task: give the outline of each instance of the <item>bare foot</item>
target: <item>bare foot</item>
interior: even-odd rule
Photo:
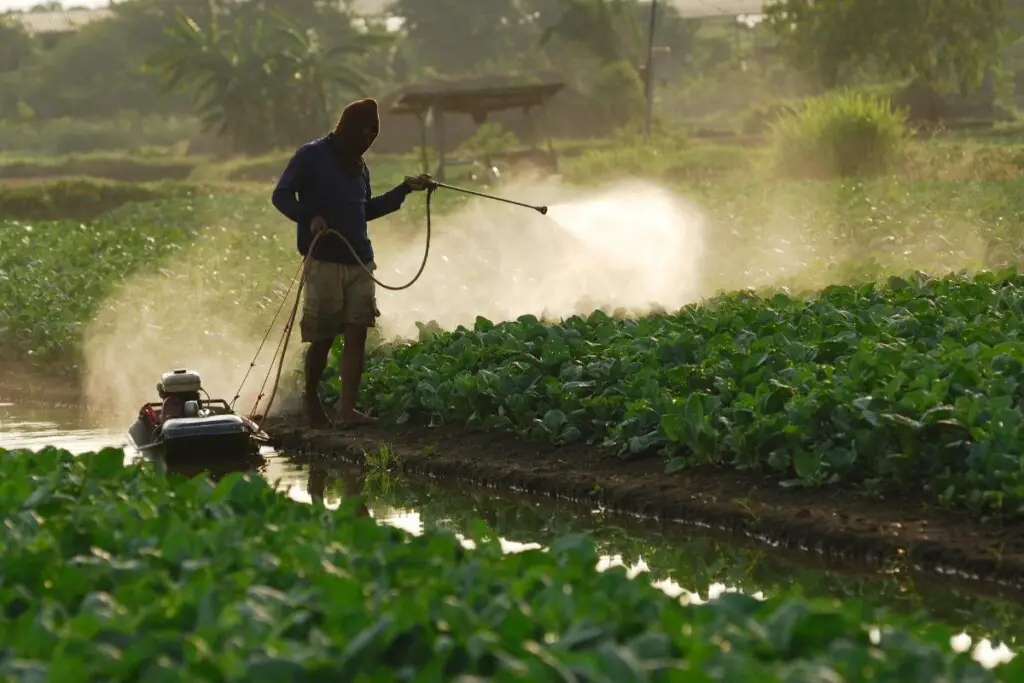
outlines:
[[[373,425],[377,423],[377,418],[372,417],[355,410],[345,412],[339,411],[337,419],[337,424],[340,428],[345,429],[356,427]]]
[[[309,426],[314,429],[326,429],[331,428],[332,424],[329,418],[324,412],[318,415],[308,415]]]
[[[325,429],[331,427],[331,422],[318,397],[306,399],[306,412],[310,427],[317,429]]]

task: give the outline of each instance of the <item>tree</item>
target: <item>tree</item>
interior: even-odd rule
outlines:
[[[24,99],[44,118],[64,116],[95,118],[115,116],[122,110],[148,111],[182,111],[182,103],[160,102],[160,92],[156,83],[142,72],[147,52],[153,48],[154,39],[139,33],[139,23],[115,17],[89,23],[64,38],[51,49],[40,51],[28,70],[29,77],[24,81]]]
[[[606,64],[627,60],[635,65],[640,64],[643,41],[643,32],[637,19],[636,4],[634,0],[563,0],[561,13],[554,22],[545,29],[541,37],[541,44],[546,45],[554,38],[580,46]]]
[[[888,58],[888,73],[897,76],[914,78],[923,85],[937,91],[954,90],[966,95],[978,87],[1000,53],[1008,16],[1005,0],[912,0],[887,7],[895,26],[915,26],[916,30],[909,31],[891,30],[885,34],[882,51]]]
[[[25,106],[23,102],[23,91],[20,87],[22,79],[22,69],[32,57],[35,50],[31,36],[25,31],[22,25],[4,16],[0,16],[0,116],[18,116]]]
[[[166,41],[163,30],[174,17],[163,0],[132,0],[112,4],[113,17],[87,23],[65,36],[49,49],[36,49],[17,71],[21,77],[0,87],[3,97],[25,102],[42,119],[71,116],[77,118],[111,118],[128,109],[142,114],[179,114],[188,111],[187,101],[182,98],[162,98],[156,82],[142,72],[143,63],[152,50]],[[209,5],[209,0],[178,0],[193,10]],[[0,53],[9,42],[0,36]]]
[[[644,115],[644,85],[637,70],[628,62],[618,61],[603,65],[599,72],[592,91],[596,113],[604,124],[612,128],[617,128],[628,125]]]
[[[1005,0],[812,0],[773,0],[766,10],[768,26],[779,39],[779,47],[794,66],[808,71],[822,88],[830,88],[840,84],[852,70],[871,66],[882,76],[913,78],[928,88],[938,91],[954,88],[964,91],[977,87],[999,52],[1002,33],[1007,20]]]
[[[779,40],[778,49],[794,67],[808,73],[821,89],[832,89],[844,81],[845,70],[868,59],[872,52],[872,42],[878,40],[874,21],[880,8],[877,0],[774,0],[766,9],[766,24]]]
[[[323,131],[327,124],[327,84],[333,83],[348,91],[359,92],[365,82],[364,76],[350,65],[349,60],[380,40],[378,35],[357,36],[329,47],[314,29],[304,31],[281,15],[275,13],[248,23],[237,18],[232,21],[230,30],[224,30],[216,19],[203,26],[181,13],[169,31],[172,42],[149,58],[146,66],[160,75],[162,87],[167,91],[183,90],[192,94],[195,107],[205,128],[230,137],[236,150],[245,153],[260,153],[276,147],[290,145],[317,131]]]
[[[338,3],[332,0],[216,0],[222,4],[229,6],[228,14],[235,19],[241,19],[248,23],[253,23],[263,18],[276,14],[287,17],[288,21],[303,30],[315,28],[320,35],[333,37],[338,41],[351,37],[355,32],[352,26],[352,13],[339,9]]]
[[[404,47],[408,60],[419,65],[422,70],[431,70],[450,75],[467,75],[478,74],[490,67],[506,67],[529,57],[539,34],[534,14],[530,9],[528,0],[392,0],[388,11],[404,19],[403,31],[406,37]]]
[[[0,73],[4,73],[17,70],[29,60],[35,50],[32,38],[25,30],[23,26],[7,16],[0,16]]]

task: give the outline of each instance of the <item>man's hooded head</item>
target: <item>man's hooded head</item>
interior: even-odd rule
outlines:
[[[344,165],[354,170],[361,169],[362,157],[374,142],[379,133],[380,125],[377,101],[367,98],[352,102],[345,107],[331,136],[333,141],[341,155]]]

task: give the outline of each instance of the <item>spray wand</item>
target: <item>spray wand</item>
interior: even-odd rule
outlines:
[[[538,212],[542,215],[546,215],[548,210],[548,206],[536,206],[492,195],[468,189],[450,185],[434,181],[430,181],[430,185],[435,188],[439,187],[458,192],[513,205],[531,209]]]

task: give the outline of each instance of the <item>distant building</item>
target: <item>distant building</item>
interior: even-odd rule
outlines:
[[[113,12],[107,8],[97,9],[74,9],[59,11],[14,13],[7,15],[9,19],[21,24],[29,35],[36,37],[48,48],[53,47],[61,38],[74,32],[84,25],[97,21],[112,18]]]

